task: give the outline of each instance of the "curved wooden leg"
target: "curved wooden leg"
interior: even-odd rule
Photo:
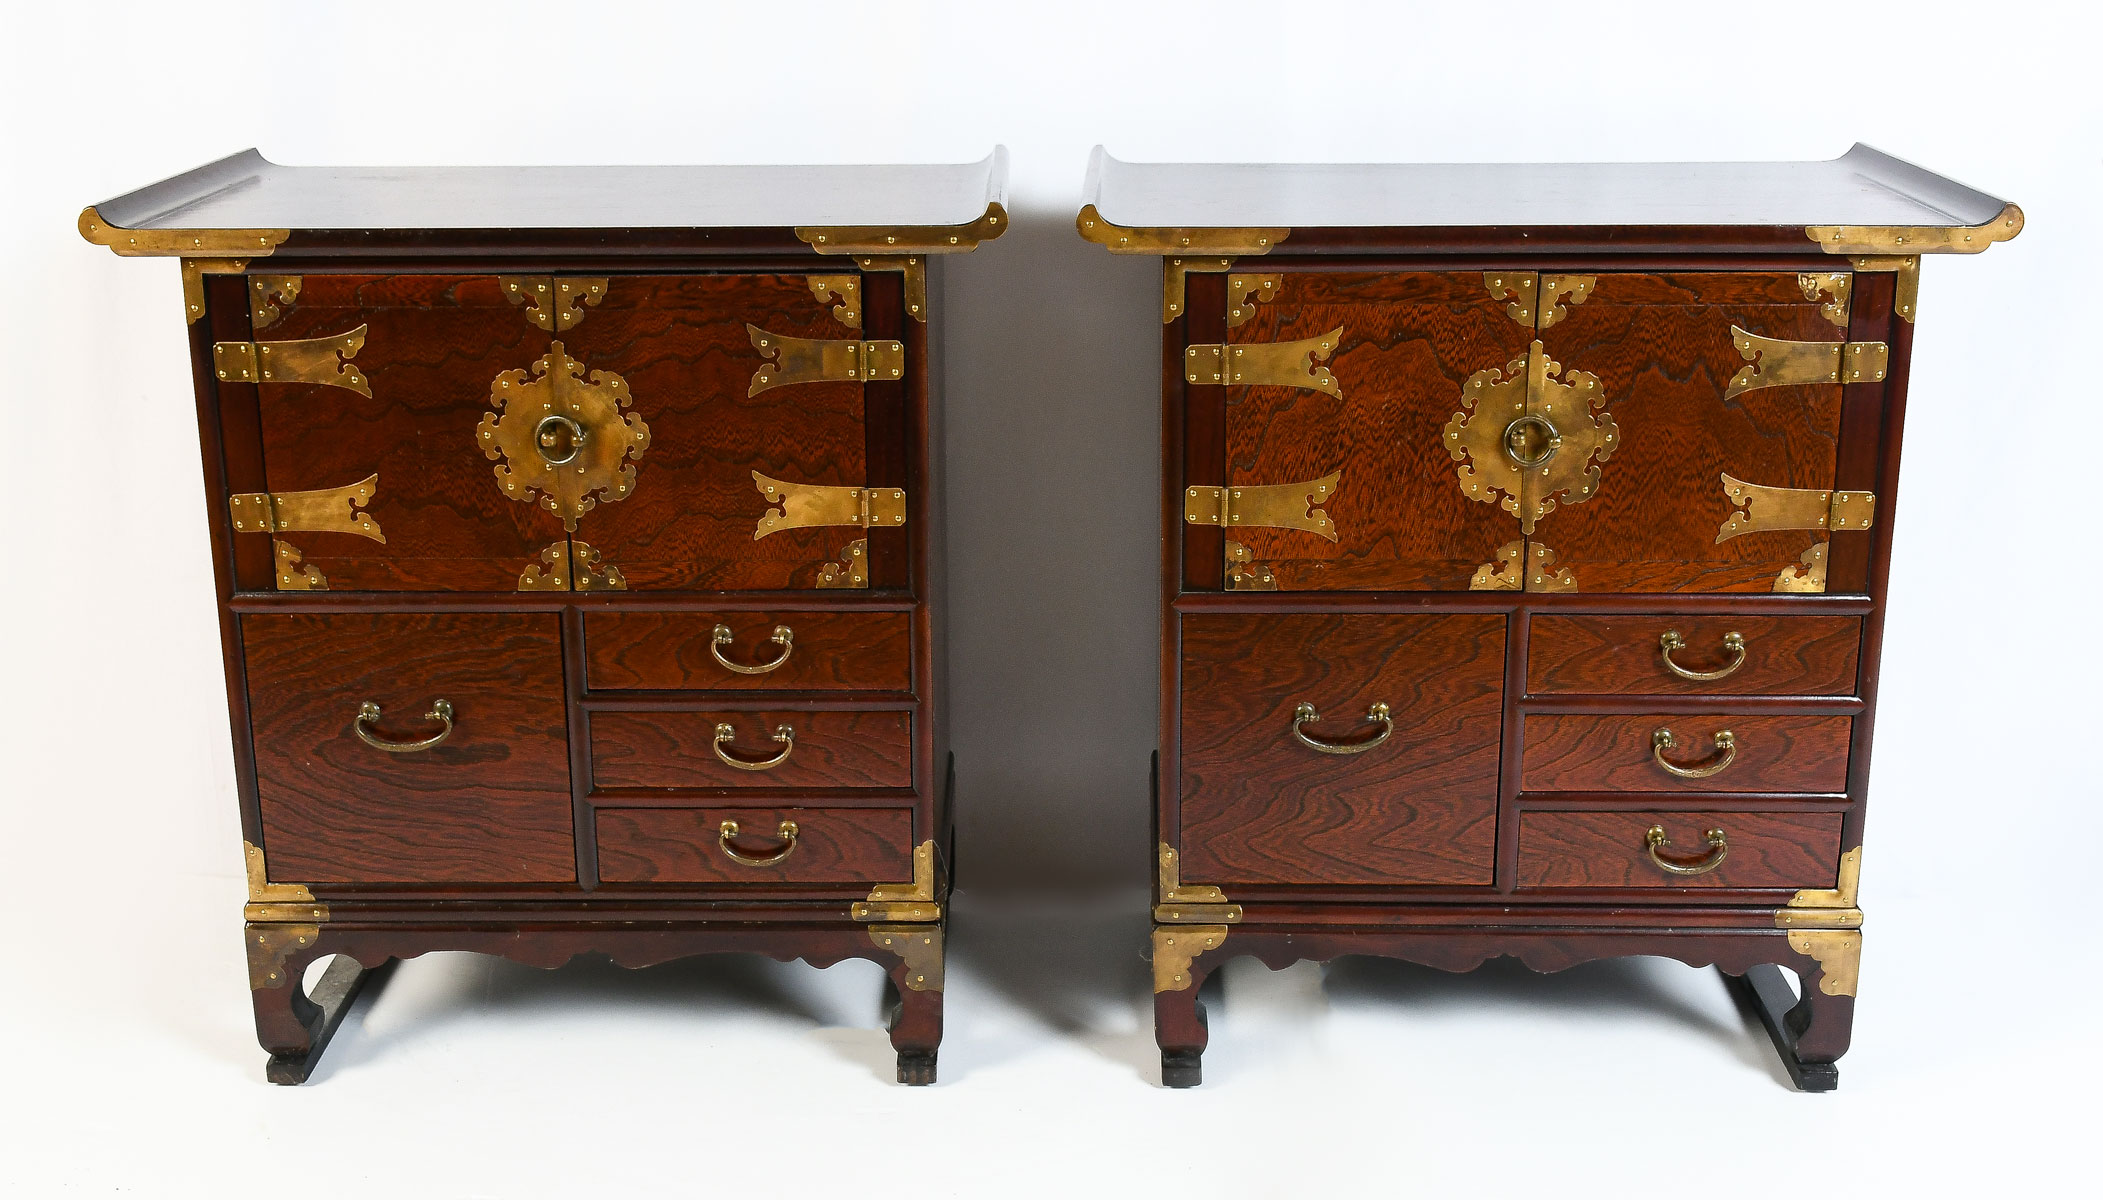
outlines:
[[[1749,969],[1743,977],[1726,977],[1736,995],[1756,1014],[1771,1038],[1793,1083],[1803,1091],[1822,1092],[1837,1088],[1837,1060],[1849,1048],[1861,941],[1860,930],[1810,930],[1791,933],[1790,944],[1804,959],[1799,969],[1802,996],[1793,995],[1778,966],[1762,964]]]
[[[1198,994],[1205,979],[1217,965],[1216,955],[1210,962],[1200,957],[1221,945],[1227,934],[1226,926],[1176,925],[1155,925],[1152,938],[1156,1039],[1161,1052],[1163,1086],[1173,1088],[1196,1087],[1202,1080],[1201,1058],[1209,1039],[1208,1022]]]
[[[944,950],[942,925],[872,925],[868,933],[875,945],[897,958],[887,969],[887,993],[893,1002],[889,1018],[890,1039],[897,1054],[897,1079],[902,1085],[923,1086],[935,1083],[938,1049],[942,1034]]]
[[[318,925],[247,923],[245,933],[258,1041],[271,1056],[266,1068],[266,1079],[274,1084],[295,1085],[305,1082],[360,990],[382,977],[393,964],[392,958],[369,970],[345,955],[330,965],[309,997],[303,986],[304,971],[324,951]]]

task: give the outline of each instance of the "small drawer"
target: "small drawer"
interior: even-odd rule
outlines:
[[[1522,790],[1650,792],[1699,791],[1837,793],[1846,791],[1852,718],[1845,716],[1756,716],[1718,711],[1696,715],[1527,714],[1523,724]]]
[[[1517,879],[1520,888],[1602,888],[1695,887],[1753,889],[1831,888],[1836,885],[1841,833],[1840,813],[1722,813],[1683,811],[1528,811],[1521,816]]]
[[[908,691],[912,688],[910,613],[832,610],[780,612],[595,612],[584,615],[586,683],[592,689],[658,689],[815,691],[860,690]]]
[[[772,809],[607,808],[596,811],[598,877],[605,883],[794,883],[871,885],[883,882],[905,882],[911,880],[913,815],[910,809],[796,808]]]
[[[593,786],[598,787],[737,788],[871,788],[912,786],[911,714],[906,711],[838,711],[732,712],[718,711],[594,712],[589,720]]]
[[[1528,655],[1528,692],[1533,695],[1570,694],[1852,695],[1856,688],[1862,622],[1856,617],[1809,615],[1766,616],[1661,614],[1656,616],[1542,615],[1531,619]]]

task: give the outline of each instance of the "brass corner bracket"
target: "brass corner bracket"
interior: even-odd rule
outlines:
[[[90,243],[107,247],[120,256],[141,256],[223,258],[237,256],[259,257],[269,255],[290,236],[290,229],[133,230],[113,226],[101,217],[94,205],[82,209],[77,224],[81,236]]]
[[[854,903],[851,912],[853,919],[866,922],[932,922],[941,920],[941,905],[936,902],[935,842],[926,840],[913,850],[913,878],[910,884],[877,884],[870,892],[866,901]]]
[[[1165,842],[1158,845],[1157,902],[1153,910],[1154,920],[1159,923],[1230,924],[1239,923],[1243,916],[1243,907],[1229,901],[1221,889],[1210,885],[1184,885],[1180,884],[1177,852]]]
[[[982,242],[997,238],[1008,229],[1007,213],[1001,203],[990,201],[983,215],[963,225],[941,226],[877,226],[795,227],[795,236],[820,254],[888,254],[969,252]]]
[[[249,976],[252,991],[282,987],[291,981],[292,972],[286,968],[287,960],[300,949],[313,945],[319,940],[320,928],[316,923],[250,922],[245,928]]]
[[[1839,255],[1916,254],[1927,252],[1980,253],[1992,244],[2013,239],[2024,227],[2024,215],[2018,206],[2008,203],[1999,214],[1981,225],[1913,227],[1887,226],[1808,226],[1803,232],[1827,253]]]
[[[1152,968],[1155,993],[1182,991],[1191,987],[1194,981],[1189,966],[1198,956],[1221,946],[1228,936],[1229,927],[1222,924],[1209,925],[1157,925],[1152,932]]]
[[[1775,923],[1778,928],[1795,929],[1857,929],[1863,924],[1863,915],[1857,903],[1862,847],[1858,846],[1842,855],[1838,868],[1836,887],[1828,889],[1804,889],[1797,892],[1784,908],[1775,911]]]
[[[499,283],[511,305],[524,307],[524,317],[541,330],[560,332],[572,328],[584,319],[584,308],[597,306],[606,295],[610,277],[500,276]]]
[[[309,888],[301,883],[269,883],[264,855],[260,847],[244,841],[245,865],[249,900],[244,910],[245,919],[252,922],[320,923],[330,920],[327,905],[317,903]]]
[[[841,552],[837,563],[828,561],[821,568],[816,587],[823,589],[866,588],[868,584],[868,569],[867,538],[851,540]]]
[[[853,274],[836,275],[812,275],[806,277],[806,283],[819,305],[829,305],[831,315],[845,327],[859,329],[862,324],[862,303],[860,277]],[[832,303],[836,297],[838,304]]]
[[[1857,272],[1894,272],[1896,276],[1893,310],[1910,325],[1916,318],[1919,286],[1920,256],[1916,255],[1903,256],[1853,256],[1852,264]]]
[[[900,958],[904,967],[904,986],[913,991],[942,991],[944,986],[944,930],[940,924],[879,924],[868,927],[867,934],[874,945]]]
[[[923,324],[927,322],[927,303],[925,266],[923,258],[917,255],[895,256],[871,255],[858,255],[855,260],[864,272],[901,272],[904,300],[908,314]],[[852,324],[859,328],[858,320]]]
[[[1235,256],[1264,255],[1291,235],[1291,228],[1146,228],[1118,226],[1102,218],[1093,203],[1082,207],[1075,224],[1082,238],[1120,254],[1163,255],[1164,274],[1162,320],[1165,325],[1183,315],[1186,299],[1186,274],[1191,271],[1221,273],[1231,270]]]
[[[1787,936],[1789,945],[1796,953],[1814,959],[1820,966],[1819,990],[1826,995],[1854,997],[1857,993],[1862,935],[1858,929],[1808,929],[1791,931]]]

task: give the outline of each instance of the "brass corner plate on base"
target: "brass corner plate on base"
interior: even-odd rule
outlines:
[[[329,920],[329,908],[324,904],[317,903],[307,885],[292,883],[273,883],[269,882],[265,855],[259,846],[243,841],[248,900],[244,913],[247,920],[257,922],[321,923]]]
[[[936,885],[935,842],[927,839],[913,850],[913,879],[907,884],[879,884],[872,888],[866,901],[856,902],[850,911],[854,920],[868,922],[932,922],[941,920],[941,906],[935,901]]]
[[[245,928],[249,974],[252,991],[282,987],[293,981],[286,965],[287,960],[300,950],[313,945],[320,939],[320,925],[310,923],[287,923],[264,921],[248,923]]]
[[[1858,901],[1862,847],[1858,846],[1842,855],[1837,872],[1836,887],[1828,889],[1804,889],[1797,892],[1784,908],[1775,911],[1775,924],[1780,929],[1847,929],[1860,927],[1864,920]]]
[[[1187,990],[1194,983],[1189,966],[1198,956],[1221,947],[1230,932],[1229,926],[1222,924],[1207,925],[1157,925],[1152,932],[1152,971],[1155,994]]]
[[[1791,931],[1787,936],[1790,947],[1798,954],[1814,959],[1820,966],[1819,991],[1826,995],[1854,997],[1857,993],[1862,935],[1858,929],[1809,929]]]
[[[900,958],[904,966],[904,986],[914,991],[942,991],[944,986],[944,928],[939,924],[877,924],[869,927],[867,932],[871,942],[879,948]]]
[[[1156,923],[1231,924],[1242,921],[1243,909],[1239,904],[1230,902],[1221,889],[1210,885],[1181,885],[1177,852],[1168,843],[1160,843],[1157,852],[1157,902],[1152,912]]]

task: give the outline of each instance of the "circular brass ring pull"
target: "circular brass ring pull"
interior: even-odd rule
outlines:
[[[1723,729],[1714,735],[1713,744],[1722,756],[1708,765],[1694,767],[1678,765],[1666,759],[1664,752],[1676,746],[1674,736],[1668,728],[1660,728],[1653,733],[1653,758],[1658,765],[1672,775],[1687,779],[1703,779],[1717,775],[1729,767],[1735,758],[1736,745],[1734,732]]]
[[[1671,843],[1663,825],[1652,825],[1646,833],[1645,842],[1650,858],[1656,866],[1667,873],[1686,876],[1698,875],[1713,871],[1726,860],[1728,847],[1724,831],[1718,827],[1708,830],[1705,836],[1709,849],[1698,858],[1682,860],[1668,858],[1661,852]]]
[[[353,723],[353,730],[362,742],[377,749],[391,753],[411,753],[429,750],[446,741],[454,728],[454,710],[448,701],[439,698],[425,716],[427,720],[437,722],[443,727],[435,735],[415,741],[403,742],[389,740],[376,736],[368,726],[377,723],[383,712],[378,704],[369,701],[362,703]]]
[[[1733,656],[1723,667],[1707,671],[1690,670],[1674,661],[1672,654],[1686,645],[1678,630],[1669,630],[1660,636],[1661,655],[1665,666],[1670,672],[1681,678],[1694,681],[1714,681],[1730,676],[1743,666],[1747,655],[1746,641],[1742,634],[1734,631],[1726,634],[1722,641],[1723,648]]]
[[[780,646],[780,652],[772,661],[760,664],[746,665],[733,662],[724,657],[720,648],[734,644],[734,633],[727,625],[718,624],[713,629],[710,653],[721,666],[733,672],[746,675],[759,675],[768,673],[782,666],[788,659],[792,650],[793,634],[790,627],[782,625],[775,626],[769,640]]]
[[[1376,702],[1369,707],[1365,720],[1382,726],[1379,734],[1369,740],[1355,743],[1330,743],[1312,738],[1304,730],[1303,726],[1320,721],[1319,713],[1311,703],[1301,702],[1296,707],[1292,724],[1293,735],[1303,744],[1322,753],[1343,755],[1363,753],[1383,743],[1394,731],[1389,705],[1384,702]]]
[[[1558,453],[1562,444],[1562,437],[1552,422],[1542,415],[1529,413],[1516,419],[1506,426],[1503,436],[1505,452],[1520,467],[1528,469],[1544,465]],[[1528,452],[1529,443],[1533,441],[1528,433],[1538,433],[1540,449],[1532,453]]]
[[[732,839],[739,835],[740,827],[738,821],[725,819],[719,827],[719,845],[725,856],[742,865],[758,868],[770,867],[782,863],[795,850],[800,830],[796,822],[788,820],[781,821],[776,835],[786,844],[779,852],[767,857],[753,857],[741,853],[732,846]]]
[[[542,457],[551,464],[562,465],[574,460],[583,450],[587,439],[587,431],[583,425],[568,416],[550,415],[541,420],[535,428],[535,444]]]
[[[765,771],[780,766],[790,758],[794,748],[794,736],[792,728],[787,725],[778,726],[771,739],[783,745],[783,749],[770,759],[754,761],[738,758],[726,752],[725,747],[736,736],[733,728],[728,722],[716,724],[714,732],[712,746],[715,755],[725,764],[740,770],[753,771]]]

